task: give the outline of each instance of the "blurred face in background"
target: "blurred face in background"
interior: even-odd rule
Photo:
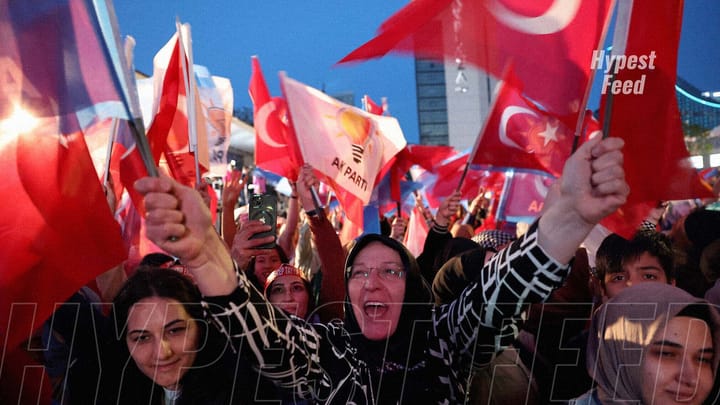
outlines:
[[[269,287],[267,294],[270,302],[277,307],[289,313],[304,319],[307,315],[308,308],[308,304],[310,300],[310,295],[305,283],[301,277],[293,275],[284,275],[276,278]]]
[[[276,269],[282,264],[280,256],[276,250],[272,249],[267,251],[267,253],[260,255],[256,255],[255,260],[254,273],[261,285],[265,285],[268,276]]]

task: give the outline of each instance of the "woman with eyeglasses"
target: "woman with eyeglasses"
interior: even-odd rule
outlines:
[[[235,267],[225,247],[214,231],[209,214],[194,191],[166,178],[146,178],[136,182],[136,189],[145,196],[145,205],[148,212],[147,232],[150,239],[182,260],[194,275],[212,318],[233,345],[266,376],[297,397],[321,403],[343,404],[410,403],[456,403],[462,401],[464,394],[459,368],[471,354],[477,329],[481,327],[494,331],[497,342],[517,331],[512,321],[519,317],[525,303],[543,300],[563,281],[578,246],[598,221],[624,203],[629,192],[622,167],[622,140],[616,138],[596,139],[585,142],[567,162],[558,197],[526,234],[493,257],[455,301],[443,306],[434,306],[429,288],[422,278],[416,261],[400,243],[384,236],[371,234],[361,237],[348,255],[345,272],[345,321],[326,324],[310,324],[287,316],[267,301]]]

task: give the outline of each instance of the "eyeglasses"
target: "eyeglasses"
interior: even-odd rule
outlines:
[[[351,266],[350,269],[350,280],[368,280],[371,274],[374,270],[380,278],[384,280],[394,281],[403,279],[405,275],[404,266],[393,263],[385,263],[379,267]]]

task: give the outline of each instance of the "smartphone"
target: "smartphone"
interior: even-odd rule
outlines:
[[[256,239],[271,235],[276,237],[277,227],[277,199],[276,195],[264,193],[266,194],[252,194],[250,199],[249,210],[249,220],[258,220],[272,227],[269,231],[254,234],[250,239]],[[275,241],[256,247],[263,249],[271,249],[275,247]]]

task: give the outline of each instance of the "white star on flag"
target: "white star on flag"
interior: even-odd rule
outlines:
[[[537,134],[544,139],[544,146],[545,148],[551,141],[556,143],[558,139],[557,136],[558,125],[557,124],[553,126],[549,121],[547,121],[545,130]]]

